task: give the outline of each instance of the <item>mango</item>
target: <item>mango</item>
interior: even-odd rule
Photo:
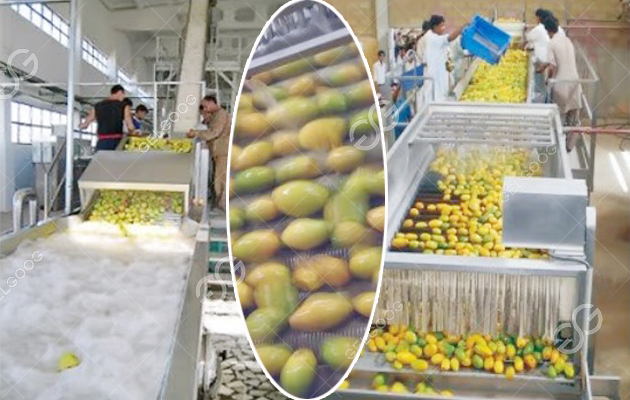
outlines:
[[[272,220],[276,218],[280,214],[274,202],[270,196],[263,196],[254,200],[246,206],[244,213],[244,217],[249,221],[256,222],[264,222]]]
[[[317,358],[311,349],[298,349],[289,357],[281,371],[280,380],[281,386],[289,393],[297,397],[304,398],[308,393],[316,377],[317,363]]]
[[[330,151],[327,158],[326,164],[328,169],[334,172],[345,173],[349,172],[353,170],[362,163],[365,157],[365,152],[353,146],[341,146]]]
[[[324,85],[336,87],[343,86],[359,81],[366,78],[366,72],[364,66],[355,61],[328,67],[320,71],[319,74],[318,81]]]
[[[258,308],[271,308],[282,309],[287,313],[291,312],[299,300],[299,294],[298,292],[289,280],[278,280],[271,278],[266,278],[259,283],[256,287],[253,294],[255,303]]]
[[[238,105],[238,111],[241,112],[252,112],[256,110],[254,110],[252,94],[250,93],[241,93],[241,94]]]
[[[361,136],[379,132],[379,123],[377,108],[373,107],[356,113],[351,116],[348,123],[349,129],[352,132],[351,139],[358,140]]]
[[[240,172],[235,176],[234,185],[235,194],[241,194],[254,193],[268,189],[273,186],[275,179],[275,172],[273,168],[262,166],[256,166]]]
[[[238,298],[240,302],[242,308],[245,310],[251,309],[255,305],[254,300],[253,291],[251,287],[245,283],[242,282],[237,285]]]
[[[340,61],[344,59],[346,55],[351,55],[347,45],[343,45],[319,53],[313,56],[313,60],[316,66],[324,67]]]
[[[289,319],[289,323],[292,328],[302,331],[316,332],[335,327],[345,321],[352,312],[353,308],[352,304],[346,296],[336,292],[320,292],[312,294],[303,301]]]
[[[381,247],[370,247],[359,252],[350,258],[349,268],[351,273],[356,277],[364,279],[371,279],[374,273],[379,270],[381,265],[382,249]]]
[[[245,281],[250,287],[255,288],[265,279],[290,281],[291,277],[291,271],[286,265],[275,262],[267,262],[257,266],[245,275]]]
[[[351,106],[370,105],[375,104],[373,88],[369,80],[365,80],[361,82],[353,85],[349,87],[345,91],[345,95]]]
[[[320,347],[320,357],[324,363],[328,365],[335,371],[341,370],[343,372],[351,366],[354,357],[357,353],[357,349],[360,345],[360,339],[349,337],[333,337],[324,340]]]
[[[266,109],[271,107],[275,105],[279,101],[286,99],[288,97],[288,93],[286,89],[282,87],[278,86],[262,86],[253,91],[252,96],[252,102],[253,106],[259,109]]]
[[[345,119],[338,117],[330,117],[317,119],[308,123],[301,128],[299,132],[299,143],[302,148],[310,150],[330,150],[341,146],[344,139],[347,133],[347,129]]]
[[[310,258],[304,258],[300,257],[295,266],[293,273],[293,283],[300,289],[306,291],[310,291],[318,289],[325,284],[335,288],[341,287],[347,284],[350,279],[350,274],[347,261],[343,259],[325,255],[318,255]]]
[[[286,82],[285,85],[287,92],[289,96],[310,96],[315,93],[316,85],[315,80],[311,76],[307,75],[303,75]]]
[[[230,229],[233,230],[237,230],[239,229],[243,226],[245,217],[245,213],[241,208],[235,207],[230,207],[229,213],[229,217]]]
[[[292,354],[292,350],[288,346],[281,344],[264,344],[256,347],[257,354],[261,362],[267,371],[272,376],[277,377]]]
[[[302,217],[310,215],[321,210],[326,202],[330,194],[327,188],[314,182],[303,180],[296,180],[284,184],[274,189],[272,193],[272,198],[279,210],[285,214],[294,217]]]
[[[272,136],[271,140],[273,144],[273,151],[274,155],[280,157],[290,155],[299,152],[299,146],[298,131],[279,131]]]
[[[235,144],[232,144],[230,155],[230,166],[231,168],[235,161],[238,157],[239,157],[242,151],[242,148],[239,146]]]
[[[273,81],[273,75],[272,71],[266,71],[259,73],[251,77],[252,80],[254,80],[258,81],[267,85]]]
[[[251,339],[255,344],[265,342],[270,342],[276,340],[276,333],[279,332],[286,327],[286,311],[281,309],[269,308],[258,308],[246,317],[246,323]]]
[[[366,193],[372,195],[385,196],[385,185],[384,170],[379,170],[377,171],[371,168],[359,168],[353,172],[344,185],[343,192],[347,195],[351,196]]]
[[[327,90],[320,91],[317,95],[317,103],[319,108],[319,112],[322,114],[340,113],[345,111],[348,109],[349,103],[347,99],[339,90],[335,89],[325,89]]]
[[[352,221],[344,221],[336,224],[331,235],[331,241],[333,246],[341,248],[344,247],[351,248],[358,244],[369,244],[374,245],[378,239],[374,232],[360,223]]]
[[[330,232],[330,225],[325,221],[319,219],[301,218],[293,221],[287,225],[281,235],[282,241],[288,246],[296,250],[309,250],[319,246],[328,240]]]
[[[257,141],[243,148],[231,164],[231,171],[240,171],[249,168],[266,164],[273,156],[273,144],[269,141]]]
[[[265,115],[257,112],[238,112],[235,122],[235,135],[241,137],[257,138],[257,137],[261,136],[267,132],[270,126],[270,122]]]
[[[352,301],[355,311],[365,317],[369,318],[371,314],[376,295],[377,292],[371,291],[369,292],[365,292],[361,293],[353,298]]]
[[[365,214],[369,208],[369,197],[367,194],[360,192],[347,192],[344,190],[343,192],[334,194],[332,198],[325,204],[324,211],[324,219],[330,222],[335,223],[346,221],[353,221],[363,224],[365,221]]]
[[[316,159],[309,156],[299,156],[284,160],[276,167],[276,183],[283,183],[291,180],[300,179],[311,179],[320,176],[322,173]]]
[[[233,256],[246,263],[252,262],[256,263],[265,261],[272,257],[278,250],[281,244],[278,235],[272,230],[256,230],[246,233],[237,239],[232,248]]]
[[[380,206],[374,208],[369,211],[366,216],[367,222],[370,227],[379,231],[384,232],[385,222],[385,206]]]
[[[269,124],[277,129],[297,128],[316,117],[318,113],[318,105],[314,99],[303,97],[291,97],[270,108],[266,113],[265,117]]]
[[[277,67],[271,71],[272,75],[275,80],[280,80],[288,78],[299,75],[303,72],[311,69],[311,63],[312,59],[304,58],[300,58],[296,60],[282,65]]]
[[[76,354],[72,352],[66,351],[61,356],[58,361],[58,371],[62,371],[73,368],[79,366],[81,362]]]

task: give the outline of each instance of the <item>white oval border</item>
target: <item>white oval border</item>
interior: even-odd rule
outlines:
[[[341,384],[347,379],[359,357],[370,333],[370,329],[380,294],[384,265],[384,261],[387,248],[386,240],[388,228],[388,177],[386,144],[381,113],[381,108],[379,104],[370,67],[365,57],[359,40],[344,17],[334,7],[322,0],[291,0],[280,7],[265,24],[253,45],[252,50],[246,62],[243,72],[237,97],[233,108],[228,156],[228,164],[226,180],[226,226],[228,241],[228,249],[235,297],[239,305],[239,312],[245,324],[245,318],[238,294],[232,249],[231,233],[229,221],[229,202],[232,148],[234,136],[236,118],[241,95],[251,61],[260,41],[274,19],[287,8],[303,1],[310,1],[318,3],[328,8],[341,20],[351,36],[362,60],[370,82],[374,99],[374,103],[378,109],[378,120],[382,153],[383,167],[385,178],[385,225],[383,235],[383,247],[379,277],[376,290],[376,294],[371,314],[363,337],[354,359],[344,375],[334,387],[321,396],[307,399],[294,396],[283,389],[281,385],[268,372],[260,360],[247,328],[245,327],[246,336],[256,360],[271,383],[285,396],[294,400],[320,400],[326,398],[336,391]]]

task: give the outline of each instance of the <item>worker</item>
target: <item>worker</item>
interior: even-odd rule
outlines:
[[[378,60],[373,64],[374,83],[376,86],[377,91],[381,96],[381,98],[385,97],[386,93],[386,75],[388,71],[387,63],[385,57],[385,53],[382,49],[378,53]]]
[[[574,126],[579,124],[578,117],[578,112],[581,107],[581,97],[582,91],[581,86],[577,81],[579,78],[576,61],[574,46],[570,39],[565,35],[559,33],[559,29],[558,20],[554,18],[548,18],[543,22],[545,28],[551,39],[549,43],[547,55],[547,76],[561,81],[553,84],[551,93],[553,102],[557,104],[563,116],[564,124],[568,126]],[[577,133],[571,133],[567,135],[566,142],[567,151],[571,151],[575,144],[577,137]]]
[[[123,101],[126,97],[126,92],[123,86],[119,85],[114,85],[110,91],[110,96],[106,99],[99,102],[90,110],[83,122],[79,126],[79,130],[87,129],[92,122],[97,121],[97,135],[98,141],[96,147],[96,151],[103,150],[115,150],[119,143],[123,137],[123,124],[127,128],[130,134],[135,134],[135,128],[132,121],[130,107],[126,107]]]
[[[394,81],[391,85],[391,94],[395,109],[395,113],[393,115],[393,119],[395,124],[394,129],[395,139],[398,139],[406,127],[404,126],[400,126],[397,124],[407,123],[412,119],[411,110],[409,103],[405,101],[405,97],[401,91],[400,82]]]
[[[431,89],[435,96],[435,101],[443,101],[447,99],[449,91],[449,78],[446,64],[448,59],[447,52],[450,42],[457,38],[461,33],[463,26],[449,34],[445,34],[446,26],[444,17],[437,15],[433,15],[429,21],[431,30],[426,33],[424,57],[426,64],[424,75],[432,79],[432,85],[425,85],[425,93],[428,92],[424,97],[425,101],[430,100]]]
[[[227,174],[227,166],[230,135],[230,117],[227,111],[219,105],[215,96],[207,95],[201,100],[200,109],[203,119],[203,123],[207,126],[208,130],[190,130],[187,135],[189,138],[196,137],[206,140],[211,151],[213,162],[213,175],[214,199],[218,208],[226,211],[226,193],[225,193]]]
[[[143,125],[143,124],[148,113],[148,111],[147,107],[142,104],[140,104],[136,107],[135,112],[133,116],[133,123],[135,127],[138,131],[142,131]]]
[[[422,32],[420,37],[416,43],[416,55],[420,64],[426,64],[424,57],[426,49],[426,41],[427,37],[426,35],[430,29],[431,26],[429,21],[424,21],[422,25]]]

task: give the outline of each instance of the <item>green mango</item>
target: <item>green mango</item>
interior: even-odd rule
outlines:
[[[328,67],[322,70],[321,69],[319,80],[322,84],[335,87],[348,85],[352,83],[357,82],[366,78],[366,74],[365,67],[361,64],[357,62],[349,62],[342,64]]]
[[[247,263],[251,262],[256,263],[264,262],[273,256],[277,252],[280,247],[280,241],[277,234],[272,230],[258,230],[249,232],[239,237],[234,243],[232,247],[233,256]]]
[[[345,192],[341,193],[335,193],[325,205],[324,210],[324,219],[335,224],[344,221],[353,221],[361,224],[365,223],[366,214],[369,208],[369,196],[362,192]]]
[[[257,141],[241,149],[239,153],[231,164],[231,171],[241,171],[256,166],[263,165],[273,158],[273,143],[269,141],[264,141]]]
[[[320,114],[324,114],[339,113],[346,111],[348,109],[349,103],[346,97],[339,91],[335,89],[329,89],[322,92],[317,95],[317,102],[319,109]]]
[[[357,349],[360,345],[360,339],[349,337],[333,337],[325,340],[320,347],[320,356],[323,362],[330,366],[335,371],[339,370],[344,371],[349,368],[354,358],[357,353]]]
[[[318,113],[318,106],[315,100],[305,97],[291,97],[277,104],[269,109],[265,116],[270,125],[278,129],[284,129],[297,128],[316,117]]]
[[[279,80],[289,78],[300,74],[312,68],[311,66],[313,61],[312,58],[300,58],[296,60],[282,65],[277,67],[271,71],[272,75],[275,80]]]
[[[279,332],[286,327],[286,311],[281,309],[271,308],[258,308],[246,317],[246,324],[251,338],[254,343],[272,342],[272,341],[276,340],[276,333]]]
[[[275,179],[275,173],[274,168],[262,166],[256,166],[240,172],[235,175],[234,186],[235,193],[240,194],[254,193],[268,189],[273,186]]]
[[[238,230],[244,225],[245,219],[245,212],[241,208],[235,207],[230,207],[229,214],[230,229],[234,230]]]
[[[252,102],[255,107],[259,109],[266,109],[274,105],[279,101],[286,99],[288,97],[288,93],[286,89],[282,87],[278,86],[268,86],[255,89],[252,94]]]
[[[321,210],[329,197],[330,193],[326,187],[310,181],[302,180],[296,180],[284,184],[274,189],[272,193],[272,198],[279,210],[285,214],[294,217],[305,217]]]
[[[362,163],[365,157],[365,152],[353,146],[341,146],[330,151],[327,158],[326,164],[329,169],[334,172],[346,173],[352,171]]]
[[[288,246],[296,250],[309,250],[319,246],[328,240],[331,229],[331,225],[326,221],[318,219],[301,218],[293,221],[285,228],[281,235],[283,242]]]
[[[372,106],[372,108],[363,110],[356,113],[351,116],[348,123],[349,128],[352,133],[352,137],[356,140],[362,135],[370,134],[379,132],[379,125],[378,112],[376,108]]]
[[[287,181],[298,179],[309,179],[317,177],[322,174],[316,159],[308,156],[298,156],[284,161],[276,167],[276,183],[283,183]]]
[[[360,223],[353,221],[344,221],[336,224],[331,235],[331,243],[336,247],[341,248],[345,247],[348,248],[352,248],[359,244],[370,245],[374,245],[378,240],[377,236],[371,229]]]
[[[257,285],[254,291],[254,299],[258,308],[270,308],[283,309],[287,313],[291,312],[299,300],[299,294],[297,290],[289,280],[280,280],[273,278],[265,279]]]
[[[269,374],[275,377],[279,375],[282,369],[292,354],[292,350],[288,346],[279,344],[264,344],[256,347],[257,354],[261,362]]]
[[[295,396],[303,398],[307,395],[316,377],[317,363],[317,358],[311,349],[298,349],[288,359],[282,369],[280,377],[280,384],[287,392]]]

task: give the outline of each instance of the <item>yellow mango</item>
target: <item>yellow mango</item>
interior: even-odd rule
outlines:
[[[279,66],[270,71],[274,80],[280,80],[292,77],[300,74],[311,69],[311,65],[312,59],[308,58],[302,58],[302,57],[296,60]]]
[[[285,131],[287,130],[277,132],[271,136],[271,140],[273,144],[273,151],[274,155],[280,157],[290,155],[299,152],[299,146],[298,131]]]
[[[349,268],[351,273],[358,278],[367,279],[371,279],[375,271],[379,271],[381,265],[382,247],[370,247],[359,252],[350,258]]]
[[[348,100],[352,106],[366,105],[370,105],[375,104],[373,88],[368,79],[361,82],[351,86],[345,91],[345,95]]]
[[[341,146],[343,141],[347,134],[347,128],[345,120],[339,117],[328,117],[314,120],[306,124],[300,129],[298,138],[300,146],[304,149],[313,150],[330,150]]]
[[[376,207],[372,209],[368,212],[366,216],[367,220],[369,226],[379,231],[384,232],[386,214],[385,213],[385,206],[379,206],[381,207]]]
[[[342,146],[332,150],[329,152],[326,164],[329,169],[334,172],[339,172],[343,173],[352,171],[353,170],[362,163],[365,157],[365,153],[361,150],[353,146]]]
[[[247,112],[238,112],[235,122],[235,135],[242,137],[257,138],[265,134],[268,130],[270,126],[270,122],[265,115],[257,112],[245,113]]]
[[[291,277],[291,273],[289,268],[286,265],[275,262],[267,262],[257,266],[252,270],[247,272],[245,276],[245,282],[253,288],[257,287],[264,279],[284,280],[289,281]]]
[[[325,221],[319,219],[302,218],[291,221],[281,234],[282,241],[288,246],[297,250],[309,250],[319,246],[328,240],[330,232],[330,225]]]
[[[315,92],[316,87],[315,80],[311,76],[307,75],[303,75],[286,82],[285,86],[290,97],[291,96],[312,96]]]
[[[269,374],[275,377],[279,375],[282,369],[292,354],[292,350],[288,346],[281,344],[264,344],[256,347],[257,354],[261,362]]]
[[[272,230],[255,230],[257,231],[248,232],[237,239],[232,248],[233,256],[247,263],[252,262],[263,262],[269,259],[277,252],[280,247],[280,240],[277,234]]]
[[[272,308],[284,310],[288,313],[291,312],[299,300],[299,293],[289,280],[277,280],[268,278],[259,283],[254,290],[254,300],[258,308]]]
[[[298,179],[311,179],[320,176],[322,173],[317,161],[314,157],[306,156],[303,155],[284,160],[275,168],[276,174],[276,183],[283,183],[287,181]]]
[[[245,217],[248,221],[257,222],[264,222],[272,220],[276,218],[280,214],[271,196],[262,196],[255,199],[250,203],[246,206],[245,213]]]
[[[280,384],[287,392],[297,397],[305,397],[308,393],[316,377],[317,365],[317,358],[311,349],[297,349],[289,358],[282,369],[280,377]]]
[[[318,80],[321,84],[335,87],[348,85],[366,78],[366,72],[362,63],[354,62],[349,62],[341,64],[327,67],[320,71],[319,72]]]
[[[375,300],[376,292],[373,291],[369,292],[365,292],[361,293],[353,298],[352,302],[355,310],[357,312],[365,317],[369,318],[371,314],[373,308],[373,304]]]
[[[289,319],[290,326],[294,329],[311,332],[323,331],[334,327],[342,323],[349,317],[354,307],[346,296],[336,292],[320,292],[312,294],[303,301]]]
[[[266,112],[265,117],[269,124],[276,129],[294,129],[299,127],[316,117],[319,111],[316,101],[312,99],[304,97],[291,97],[279,103],[272,107]]]
[[[314,182],[303,180],[296,180],[284,184],[274,189],[272,193],[272,198],[280,211],[292,217],[304,217],[320,211],[323,207],[330,194],[327,188]]]
[[[317,256],[306,258],[300,258],[296,263],[293,275],[293,280],[297,287],[305,291],[315,290],[325,284],[337,288],[344,286],[350,281],[350,274],[347,262],[343,259],[325,255],[315,255]]]
[[[346,247],[351,248],[358,244],[362,244],[373,245],[377,243],[378,239],[378,235],[373,231],[361,224],[353,221],[345,221],[336,224],[331,235],[331,242],[336,247]]]
[[[286,327],[286,310],[271,308],[260,308],[255,310],[246,317],[246,324],[252,341],[256,344],[266,342],[271,342],[277,339],[275,334]]]
[[[233,161],[231,165],[231,171],[240,171],[252,167],[266,164],[273,156],[273,144],[269,141],[257,141],[243,148],[238,155]]]
[[[254,307],[254,302],[253,291],[251,287],[245,283],[241,281],[237,286],[238,297],[242,308],[246,310]]]

